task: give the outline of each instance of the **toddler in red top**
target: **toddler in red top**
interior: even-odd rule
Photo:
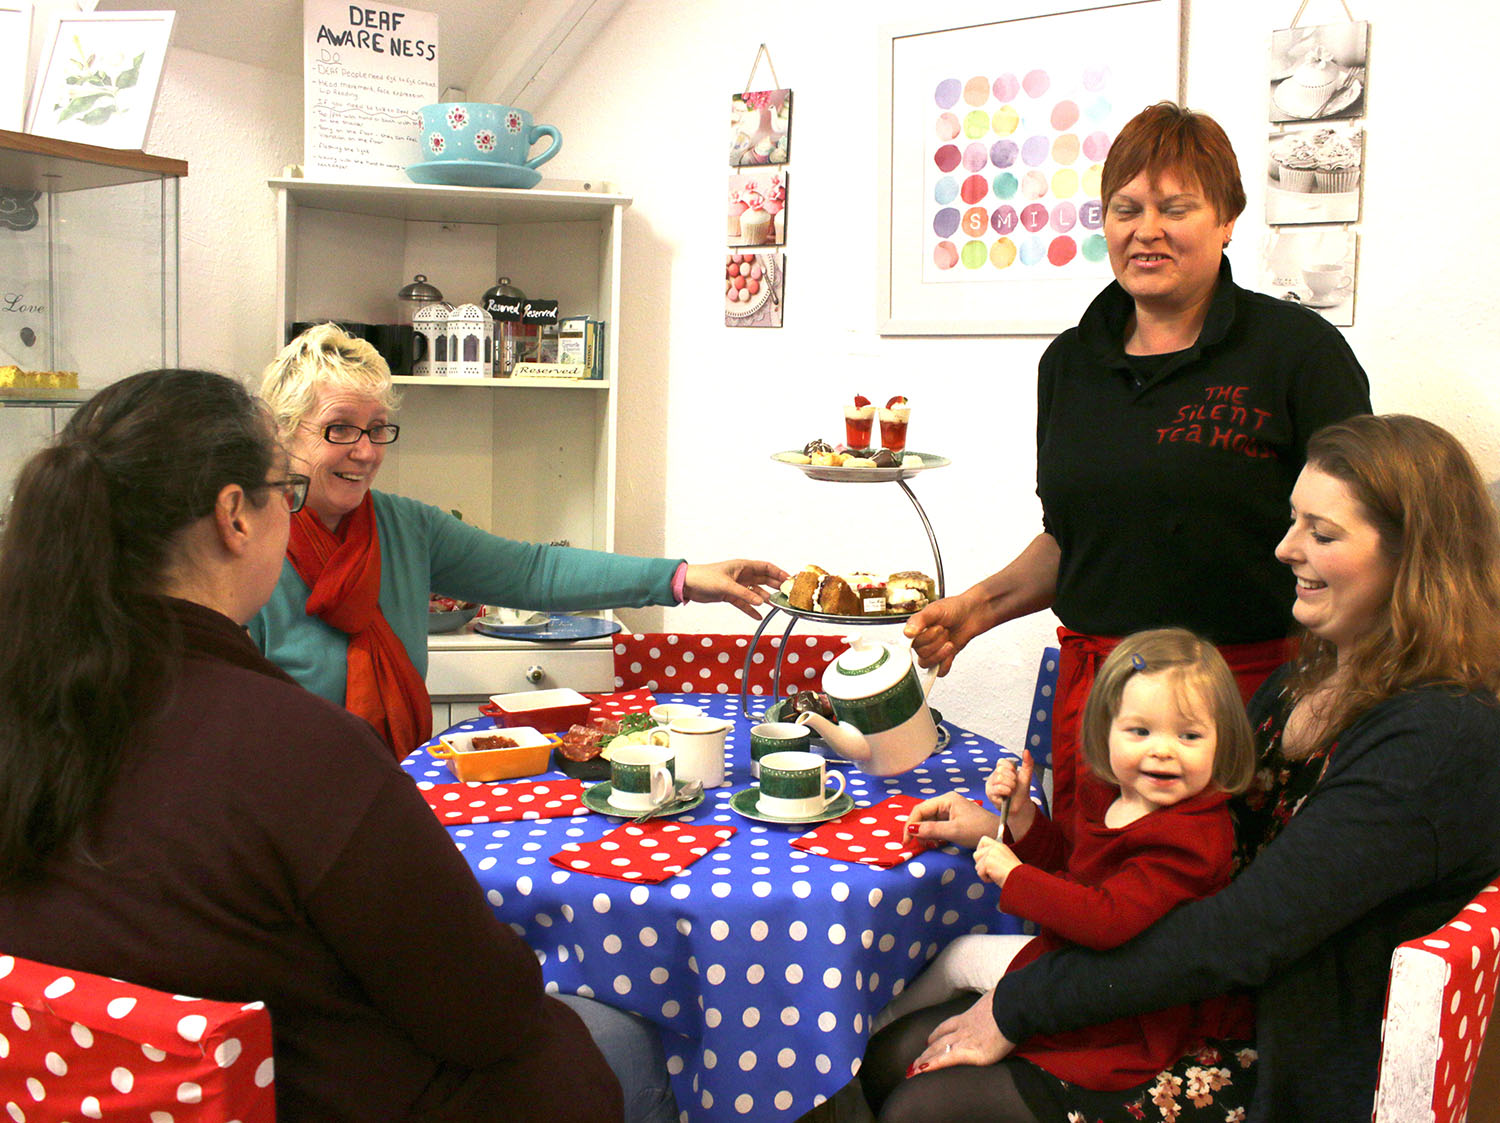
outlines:
[[[1182,629],[1158,629],[1127,636],[1106,659],[1093,685],[1084,712],[1080,747],[1089,771],[1079,781],[1071,840],[1029,800],[1032,759],[998,765],[985,788],[995,806],[1008,808],[1006,840],[984,839],[974,857],[981,878],[1001,887],[1000,908],[1039,924],[1043,931],[1017,954],[1006,970],[1014,970],[1069,942],[1102,950],[1128,941],[1179,904],[1217,892],[1230,880],[1233,840],[1227,797],[1247,787],[1255,767],[1252,734],[1233,675],[1213,646]],[[1101,1091],[1124,1090],[1147,1080],[1211,1038],[1249,1038],[1253,1028],[1248,997],[1230,996],[1050,1036],[1029,1038],[1015,1053],[1069,1083]]]

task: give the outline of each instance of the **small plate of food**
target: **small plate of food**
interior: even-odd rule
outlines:
[[[617,746],[644,744],[655,725],[648,713],[626,714],[618,719],[599,719],[593,722],[574,724],[562,733],[553,751],[553,767],[567,775],[582,780],[608,780],[611,774],[609,753]]]
[[[464,626],[477,615],[480,606],[476,603],[463,601],[433,593],[429,598],[427,629],[429,634],[439,634],[455,631]]]
[[[531,634],[546,628],[551,622],[550,614],[543,612],[501,607],[495,607],[476,620],[476,629],[488,634],[498,636]]]
[[[853,449],[831,446],[819,439],[808,443],[802,450],[788,450],[772,454],[773,461],[798,467],[808,478],[822,481],[856,483],[891,482],[912,477],[921,472],[950,465],[951,459],[932,453],[907,451],[897,454],[887,449]]]
[[[833,574],[815,565],[807,565],[770,596],[771,603],[784,611],[816,621],[840,624],[858,623],[865,624],[901,623],[939,597],[933,577],[916,570],[902,571],[890,574],[856,573]]]

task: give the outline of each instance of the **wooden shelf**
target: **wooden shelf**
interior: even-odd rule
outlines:
[[[64,192],[187,176],[188,164],[184,161],[150,155],[138,150],[112,149],[0,129],[0,186],[49,192]]]
[[[608,390],[610,386],[609,380],[599,379],[485,378],[461,378],[418,376],[392,376],[393,383],[400,385],[410,385],[452,387],[466,387],[490,389],[513,388],[521,389],[531,388],[598,390]]]
[[[62,389],[16,387],[2,387],[0,391],[0,409],[7,406],[20,407],[42,407],[76,405],[84,403],[93,394],[92,390],[75,388]]]

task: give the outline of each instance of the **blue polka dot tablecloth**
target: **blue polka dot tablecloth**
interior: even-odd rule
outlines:
[[[735,723],[728,736],[726,782],[680,822],[735,826],[739,833],[681,873],[657,885],[636,884],[559,869],[548,860],[567,843],[593,841],[622,822],[602,815],[448,827],[496,912],[536,950],[549,992],[580,993],[642,1015],[660,1027],[683,1121],[792,1121],[847,1083],[859,1068],[873,1016],[950,941],[963,933],[1022,932],[1021,922],[996,910],[997,890],[977,880],[969,852],[953,847],[929,850],[888,871],[814,856],[789,845],[809,828],[749,821],[729,808],[730,797],[749,786],[749,726],[736,695],[656,694],[657,701],[688,701]],[[901,776],[878,779],[846,766],[847,788],[857,807],[874,805],[897,793],[927,797],[955,789],[982,801],[984,779],[1005,749],[986,739],[946,724],[949,743],[920,766]],[[419,748],[402,763],[419,783],[453,783],[446,764]],[[490,727],[489,718],[456,725],[459,731]]]

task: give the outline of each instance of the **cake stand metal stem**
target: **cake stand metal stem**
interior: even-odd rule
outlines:
[[[897,479],[897,484],[905,493],[915,509],[925,531],[934,557],[938,599],[945,597],[946,593],[944,568],[937,540],[930,522],[923,508],[905,479]]]
[[[747,651],[742,671],[740,700],[741,712],[748,721],[755,722],[764,716],[764,710],[760,715],[752,714],[749,708],[750,697],[749,684],[751,670],[760,638],[777,613],[785,611],[789,618],[783,633],[774,668],[768,708],[780,700],[781,675],[788,640],[799,619],[796,610],[787,611],[776,605],[772,605],[757,627]],[[936,577],[937,599],[946,597],[945,573],[937,538],[924,509],[905,479],[898,478],[896,482],[912,504],[924,529],[933,554]],[[849,618],[848,624],[878,624],[895,622],[872,618]]]

